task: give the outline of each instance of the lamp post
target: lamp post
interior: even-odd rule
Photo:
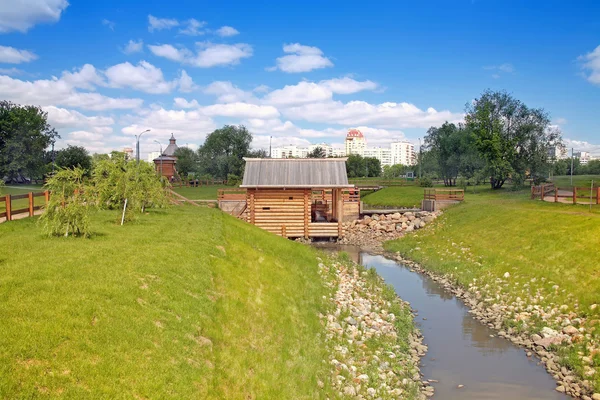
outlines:
[[[140,135],[135,135],[136,139],[136,159],[138,164],[139,164],[140,158],[140,152],[139,141],[143,133],[149,132],[150,130],[151,129],[147,129],[139,134]]]
[[[419,179],[423,178],[422,177],[422,160],[421,143],[421,138],[419,138],[419,161],[418,159],[419,167]]]
[[[55,154],[54,149],[55,143],[53,139],[52,144],[52,175],[54,175],[55,169]]]
[[[162,180],[163,172],[163,164],[162,145],[158,140],[154,140],[155,143],[159,144],[160,148],[160,174]]]

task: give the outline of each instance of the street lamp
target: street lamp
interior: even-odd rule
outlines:
[[[155,143],[159,144],[160,148],[160,174],[162,180],[163,172],[163,164],[162,145],[158,140],[154,140]]]
[[[138,165],[139,163],[140,158],[140,154],[139,141],[141,136],[145,133],[150,131],[150,129],[148,129],[138,134],[140,135],[135,135],[136,139],[136,158]]]

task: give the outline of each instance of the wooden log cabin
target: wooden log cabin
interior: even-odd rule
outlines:
[[[245,193],[231,191],[230,197],[233,201],[244,202],[244,206],[228,208],[238,210],[230,213],[243,215],[246,221],[280,236],[291,238],[340,237],[344,235],[343,221],[357,218],[359,213],[359,192],[354,186],[348,183],[346,171],[346,158],[316,159],[261,159],[245,158],[246,163],[243,181],[240,187]],[[223,210],[229,196],[223,189],[218,196],[220,205]]]

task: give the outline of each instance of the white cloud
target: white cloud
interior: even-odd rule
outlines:
[[[21,104],[34,104],[42,106],[62,106],[93,110],[122,109],[130,109],[140,107],[144,101],[140,99],[130,98],[112,98],[96,93],[80,92],[76,90],[76,85],[81,85],[81,83],[70,82],[69,78],[65,79],[38,80],[30,81],[21,80],[5,76],[0,76],[0,92],[5,100],[9,100]]]
[[[131,54],[141,52],[143,51],[143,40],[139,39],[141,40],[136,41],[134,40],[130,40],[124,48],[123,51],[126,54]]]
[[[597,157],[600,157],[600,144],[593,144],[589,142],[585,141],[566,138],[563,138],[563,142],[567,149],[569,149],[569,155],[571,154],[570,149],[573,148],[575,152],[580,151],[585,151]]]
[[[179,91],[187,93],[196,90],[196,86],[193,81],[193,79],[189,76],[185,70],[182,70],[180,76],[178,84],[179,86]]]
[[[259,85],[253,89],[253,92],[260,93],[266,93],[270,91],[270,87],[266,85],[262,84],[260,85]]]
[[[302,45],[298,43],[288,44],[283,46],[283,51],[290,54],[277,58],[275,67],[269,68],[269,70],[273,70],[278,69],[285,72],[291,73],[308,72],[317,69],[329,67],[333,67],[333,63],[328,58],[324,56],[322,51],[316,47]]]
[[[241,89],[234,85],[228,81],[216,81],[213,82],[203,89],[203,92],[207,94],[215,95],[218,101],[222,103],[240,102],[241,101],[248,102],[257,101],[252,94]]]
[[[199,103],[195,99],[190,102],[183,98],[175,98],[174,101],[174,106],[178,108],[185,108],[183,109],[192,108],[198,108],[200,107]]]
[[[251,46],[243,43],[233,44],[216,44],[205,42],[197,43],[198,49],[196,54],[185,48],[177,48],[169,44],[157,45],[152,45],[148,46],[152,53],[158,56],[193,66],[197,67],[206,68],[217,66],[234,65],[238,64],[241,59],[253,56],[253,50]]]
[[[132,123],[122,129],[123,134],[135,135],[151,126],[152,130],[144,135],[148,141],[155,139],[164,141],[172,132],[178,140],[188,140],[192,142],[201,142],[205,137],[209,133],[216,129],[216,124],[211,118],[196,110],[187,111],[183,110],[167,110],[161,107],[156,109],[148,109],[142,110],[138,116],[131,117]]]
[[[67,128],[85,128],[89,129],[91,128],[100,130],[102,132],[106,130],[99,128],[104,128],[112,126],[115,122],[113,118],[101,116],[87,116],[77,111],[53,106],[46,106],[42,108],[48,113],[48,121],[53,127],[58,129]]]
[[[0,46],[0,63],[4,63],[17,64],[30,62],[38,58],[38,56],[30,51],[17,49],[12,47],[4,46]]]
[[[104,80],[98,73],[94,66],[90,64],[85,64],[82,68],[73,72],[64,71],[62,75],[61,80],[67,83],[71,86],[75,88],[79,88],[83,89],[94,90],[95,86],[99,86],[104,85]]]
[[[102,25],[106,26],[112,31],[114,31],[116,25],[114,21],[111,21],[107,19],[103,19],[102,21]]]
[[[438,111],[432,108],[422,110],[412,104],[404,102],[400,103],[388,102],[377,104],[372,104],[362,101],[353,101],[346,103],[335,101],[315,102],[283,109],[282,113],[289,118],[321,123],[338,124],[348,126],[369,125],[381,128],[427,128],[441,124],[447,120],[454,122],[462,120],[464,115],[445,111]]]
[[[175,19],[162,18],[158,18],[148,14],[148,20],[149,24],[148,28],[149,32],[152,32],[166,29],[168,30],[174,27],[179,26],[179,22]]]
[[[509,63],[505,63],[497,65],[493,65],[482,67],[486,70],[498,71],[508,73],[512,73],[516,70],[515,69],[513,65]]]
[[[288,85],[281,89],[274,90],[265,96],[264,101],[265,103],[283,106],[288,106],[309,103],[317,103],[332,99],[332,91],[322,85],[311,82],[301,82],[296,85]]]
[[[140,61],[136,67],[128,62],[115,65],[107,69],[105,73],[109,81],[109,86],[117,88],[130,87],[134,89],[149,93],[157,94],[168,93],[173,90],[177,83],[176,81],[168,82],[164,80],[162,70],[145,61]]]
[[[239,30],[238,32],[235,28],[228,26],[224,26],[215,31],[216,34],[222,37],[230,37],[239,34]]]
[[[333,79],[320,81],[318,84],[330,90],[331,92],[339,94],[350,94],[355,93],[366,90],[374,90],[378,88],[378,84],[369,80],[363,81],[357,81],[349,77],[342,78],[335,78]]]
[[[214,66],[233,65],[238,64],[242,58],[250,58],[253,54],[253,50],[251,46],[247,44],[241,43],[231,45],[227,44],[214,44],[208,43],[206,44],[202,44],[195,59],[193,60],[192,65],[205,68]]]
[[[0,74],[5,75],[11,76],[15,76],[24,74],[24,71],[13,67],[11,68],[0,68]]]
[[[554,122],[557,125],[564,125],[568,122],[566,118],[558,117],[560,118],[556,118]]]
[[[200,30],[200,29],[204,27],[207,23],[204,21],[199,21],[193,18],[186,21],[185,20],[186,27],[185,29],[181,29],[180,28],[179,33],[186,35],[193,36],[197,36],[204,35],[206,31]]]
[[[0,2],[0,33],[15,31],[19,31],[23,33],[27,32],[30,28],[39,23],[53,23],[59,20],[62,12],[66,9],[69,4],[67,0],[22,0],[14,1],[6,0]]]
[[[579,57],[579,60],[582,64],[582,68],[586,71],[590,71],[585,76],[588,81],[593,84],[600,85],[600,45],[592,51],[586,54]]]
[[[218,104],[202,107],[200,109],[205,115],[212,116],[218,116],[236,118],[249,118],[270,119],[279,117],[279,112],[274,106],[259,105],[240,102],[234,102],[236,103]]]
[[[170,60],[178,62],[183,62],[186,58],[191,58],[193,54],[189,50],[185,49],[179,49],[169,44],[164,44],[162,45],[149,45],[148,47],[151,51],[151,52],[157,56],[166,58]]]

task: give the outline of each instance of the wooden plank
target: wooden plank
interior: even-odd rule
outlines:
[[[18,214],[29,213],[29,207],[25,208],[24,208],[13,210],[11,210],[11,215],[13,215],[13,216]]]
[[[6,219],[7,221],[11,221],[12,217],[11,206],[12,206],[11,201],[11,196],[12,195],[8,194],[5,197],[6,215]]]
[[[34,205],[33,198],[33,192],[29,192],[28,201],[29,199],[29,208],[28,206],[29,211],[29,215],[31,218],[34,214],[34,208],[33,210]]]
[[[24,199],[29,198],[29,193],[24,193],[26,194],[14,195],[11,196],[12,200]]]

